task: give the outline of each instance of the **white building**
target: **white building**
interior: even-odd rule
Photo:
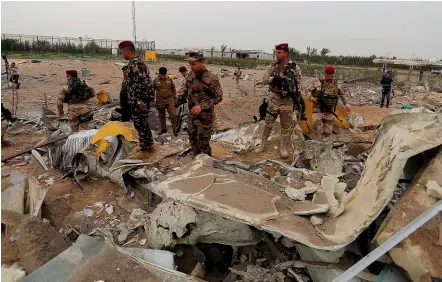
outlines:
[[[219,50],[214,50],[212,54],[211,49],[187,48],[181,49],[156,49],[157,54],[162,55],[172,55],[185,56],[188,52],[193,51],[198,51],[202,52],[204,57],[209,58],[213,57],[214,58],[243,58],[265,60],[273,60],[274,58],[273,54],[266,53],[261,50],[233,50],[230,53],[230,49],[223,53]]]

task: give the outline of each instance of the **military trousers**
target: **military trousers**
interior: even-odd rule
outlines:
[[[281,137],[282,141],[288,142],[291,134],[293,122],[292,118],[293,112],[293,102],[290,97],[282,97],[278,94],[271,92],[271,96],[269,102],[268,108],[268,112],[265,121],[265,126],[267,130],[264,132],[270,132],[273,127],[278,116],[280,117],[281,131]]]
[[[74,104],[69,104],[68,107],[68,122],[71,128],[71,132],[76,132],[80,130],[80,126],[81,128],[82,129],[88,129],[89,125],[89,122],[80,122],[81,120],[89,115],[91,111],[91,108],[85,103],[78,103]]]
[[[189,115],[188,120],[188,128],[189,140],[191,147],[192,153],[196,155],[203,153],[212,156],[211,152],[210,141],[212,133],[213,127],[213,110],[209,112],[201,112],[200,115],[196,116]]]
[[[138,104],[133,103],[131,106],[132,118],[132,120],[134,124],[134,126],[137,131],[139,136],[140,142],[141,151],[147,151],[148,147],[154,144],[152,133],[148,123],[148,111],[143,111],[140,109]]]
[[[167,100],[169,101],[160,102],[160,104],[157,100],[157,107],[161,129],[162,131],[166,131],[167,130],[166,125],[166,109],[168,113],[171,120],[173,130],[175,133],[177,121],[176,110],[176,109],[174,105],[175,101],[174,96]]]

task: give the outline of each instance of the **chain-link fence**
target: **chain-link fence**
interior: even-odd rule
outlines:
[[[63,54],[67,54],[71,56],[89,56],[110,57],[118,55],[118,44],[124,40],[119,40],[76,37],[39,36],[35,35],[7,34],[2,34],[1,43],[1,49],[2,53],[21,53],[42,54],[46,53]],[[135,43],[137,51],[142,54],[146,50],[155,50],[155,41],[137,41]]]

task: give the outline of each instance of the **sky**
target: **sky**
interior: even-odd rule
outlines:
[[[329,48],[332,55],[372,55],[405,58],[418,58],[425,59],[442,57],[442,29],[441,20],[442,2],[172,2],[163,1],[159,2],[136,2],[136,15],[137,39],[155,40],[157,48],[209,48],[214,45],[218,50],[223,43],[235,49],[252,49],[263,50],[271,53],[274,45],[285,42],[302,52],[306,52],[306,47],[310,46],[318,49]],[[79,37],[119,39],[133,39],[132,10],[131,2],[78,2],[18,2],[1,1],[1,33]]]

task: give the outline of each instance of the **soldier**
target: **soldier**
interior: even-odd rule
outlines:
[[[317,104],[319,109],[321,113],[322,125],[323,133],[324,137],[328,137],[332,132],[334,120],[334,115],[331,113],[335,111],[339,98],[341,99],[347,111],[351,110],[350,104],[348,104],[343,91],[340,87],[337,82],[334,78],[335,69],[332,65],[327,65],[324,70],[324,79],[318,79],[307,89],[311,94],[310,98],[314,104]]]
[[[263,153],[267,148],[267,142],[278,115],[280,116],[281,130],[280,153],[281,158],[287,158],[288,156],[287,147],[290,139],[292,128],[292,116],[294,104],[292,99],[287,92],[282,90],[282,79],[289,79],[289,82],[293,88],[300,86],[301,75],[301,71],[299,67],[289,59],[289,47],[287,43],[276,45],[276,55],[277,61],[272,64],[263,78],[263,84],[269,84],[270,98],[267,114],[265,121],[265,126],[262,137],[262,141],[260,145],[255,151],[257,153]]]
[[[177,136],[176,128],[177,120],[175,104],[176,94],[175,84],[169,76],[167,76],[167,70],[164,66],[159,69],[159,74],[157,78],[154,79],[153,84],[156,94],[156,105],[159,115],[161,130],[159,134],[167,133],[166,122],[166,108],[168,113],[171,120],[174,135]]]
[[[57,102],[58,114],[61,118],[64,114],[63,107],[63,103],[68,103],[68,121],[70,125],[72,132],[78,131],[81,123],[83,128],[88,128],[88,119],[90,118],[91,110],[90,106],[88,104],[89,99],[95,96],[95,93],[92,87],[90,87],[83,79],[83,81],[78,78],[77,70],[67,70],[66,73],[66,77],[68,81],[68,87],[62,89],[57,98]]]
[[[141,152],[146,152],[153,153],[154,151],[153,145],[154,143],[151,131],[148,122],[148,112],[149,108],[154,102],[155,98],[154,91],[150,77],[148,68],[144,61],[136,55],[135,45],[130,41],[124,41],[119,44],[119,48],[124,59],[129,60],[128,67],[127,83],[128,99],[130,106],[135,129],[138,131],[140,142]]]
[[[239,84],[239,80],[242,74],[241,68],[239,66],[237,70],[235,70],[233,77],[233,79],[235,79],[237,87]]]
[[[386,97],[387,103],[386,101],[386,106],[388,109],[390,102],[390,93],[392,89],[392,84],[393,80],[392,77],[392,73],[389,69],[383,76],[380,82],[380,83],[382,86],[382,94],[381,103],[380,107],[382,108],[384,105],[384,101]]]
[[[205,68],[204,58],[201,53],[193,52],[188,53],[188,59],[191,70],[186,80],[185,86],[180,92],[181,95],[188,99],[188,106],[190,113],[188,120],[188,131],[191,148],[193,155],[204,153],[211,156],[211,151],[210,142],[213,126],[214,106],[222,101],[223,92],[221,86],[217,77]]]
[[[127,73],[128,66],[124,66],[122,69],[123,73],[123,80],[121,85],[120,96],[120,105],[122,120],[124,122],[130,121],[131,115],[131,110],[130,105],[128,100],[127,85],[127,79],[128,71]]]
[[[182,86],[184,86],[186,81],[186,79],[188,75],[188,71],[185,66],[181,66],[179,69],[180,74],[183,76],[184,80]]]

